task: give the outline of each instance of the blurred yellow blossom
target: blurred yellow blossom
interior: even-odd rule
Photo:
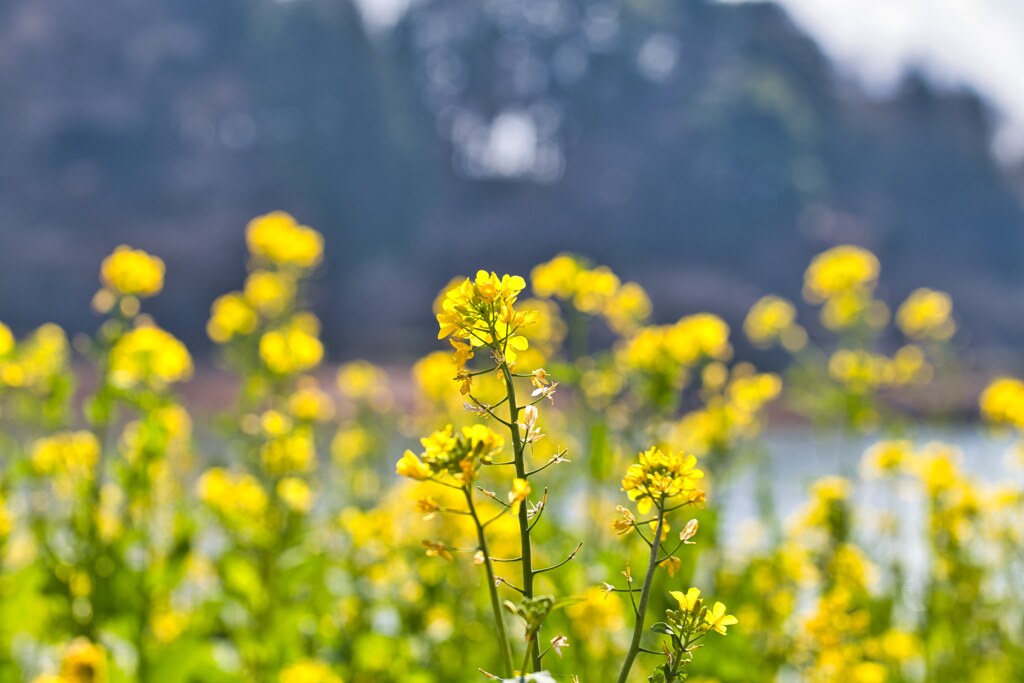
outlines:
[[[185,345],[168,332],[152,325],[144,325],[131,330],[118,339],[110,352],[110,382],[120,389],[129,389],[144,386],[154,389],[160,389],[167,385],[189,379],[193,370],[191,357]]]
[[[306,226],[299,225],[293,217],[285,212],[276,211],[258,217],[249,222],[246,231],[246,240],[249,251],[254,257],[279,266],[302,268],[311,268],[320,264],[323,252],[323,238],[318,232]]]
[[[266,317],[273,318],[278,316],[285,312],[292,303],[296,292],[296,284],[293,276],[285,273],[268,271],[255,271],[248,276],[244,285],[244,296],[247,303]]]
[[[324,662],[308,659],[297,662],[286,667],[280,672],[279,683],[342,683],[342,679],[334,673],[330,666]]]
[[[873,286],[878,276],[880,268],[878,260],[871,252],[856,246],[842,245],[828,250],[814,257],[805,273],[804,280],[804,294],[811,302],[821,302],[852,291]]]
[[[979,399],[980,409],[983,417],[991,422],[998,424],[1007,424],[1024,431],[1024,382],[1015,378],[1005,377],[997,377],[983,391]]]
[[[313,330],[296,316],[292,321],[281,327],[269,331],[262,335],[259,342],[259,355],[263,362],[272,372],[282,375],[294,374],[307,371],[317,366],[323,358],[324,346],[317,336],[318,325]]]
[[[789,301],[780,297],[768,295],[758,300],[749,310],[743,324],[745,334],[752,343],[758,346],[766,346],[780,340],[785,348],[790,351],[796,351],[803,347],[806,342],[806,333],[796,322],[796,310],[794,305]]]
[[[108,679],[108,665],[106,652],[102,647],[84,638],[77,638],[64,648],[60,665],[60,676],[62,683],[106,683]]]
[[[197,491],[200,499],[215,510],[227,516],[236,516],[243,519],[261,517],[268,504],[267,493],[253,476],[242,473],[233,473],[221,468],[211,468],[202,475],[197,484]]]
[[[9,327],[0,322],[0,358],[4,357],[11,353],[15,347],[15,339]]]
[[[163,286],[165,266],[162,260],[141,250],[137,250],[125,245],[119,245],[112,254],[104,259],[101,268],[101,280],[105,286],[119,295],[126,296],[150,297],[159,293]]]
[[[234,292],[218,297],[212,305],[210,318],[207,324],[207,333],[211,340],[217,343],[225,343],[234,337],[248,335],[255,331],[258,324],[258,318],[256,313],[241,293]]]
[[[39,439],[33,444],[31,451],[31,460],[33,468],[38,474],[67,476],[77,480],[92,479],[93,470],[99,460],[101,447],[98,439],[92,432],[81,430],[72,432],[64,432]]]
[[[314,495],[308,484],[302,479],[295,477],[287,477],[278,482],[277,488],[277,495],[285,504],[292,511],[304,514],[309,512],[312,507],[314,500]]]
[[[948,339],[957,331],[952,316],[952,299],[947,293],[926,288],[920,288],[913,291],[897,310],[896,323],[900,330],[910,338],[944,340]]]

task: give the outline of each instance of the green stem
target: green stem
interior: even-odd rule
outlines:
[[[516,476],[521,479],[528,479],[526,468],[524,451],[525,447],[520,434],[518,425],[519,409],[513,379],[506,362],[502,362],[501,367],[506,385],[506,390],[508,398],[510,430],[513,444]],[[532,549],[530,535],[530,525],[526,505],[520,505],[518,513],[521,546],[523,593],[524,598],[529,599],[534,598],[534,574],[532,560]],[[540,670],[541,660],[538,652],[534,652],[532,657],[534,670]]]
[[[476,527],[479,548],[484,557],[484,561],[490,598],[499,638],[499,642],[502,653],[505,676],[511,676],[513,671],[512,656],[511,648],[498,594],[492,561],[489,552],[484,529],[480,522],[472,497],[472,491],[465,487],[464,492],[470,513]]]
[[[526,670],[530,662],[532,657],[535,653],[535,649],[536,637],[534,633],[528,637],[526,651],[523,659],[522,668],[519,679],[521,683],[525,683],[526,679]]]
[[[638,606],[636,621],[629,649],[618,677],[618,683],[626,683],[630,671],[640,648],[640,644],[643,633],[647,606],[656,566],[656,562],[661,543],[662,533],[665,513],[662,503],[659,501],[659,510],[657,523],[651,548],[651,552]]]

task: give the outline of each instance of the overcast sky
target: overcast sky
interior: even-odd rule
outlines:
[[[1024,0],[777,0],[843,70],[859,79],[869,89],[884,95],[908,70],[917,69],[937,86],[954,89],[970,88],[983,97],[993,109],[1000,126],[993,140],[993,150],[1003,160],[1019,160],[1024,154]]]

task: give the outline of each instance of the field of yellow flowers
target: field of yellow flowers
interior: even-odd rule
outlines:
[[[189,349],[146,314],[144,302],[164,288],[164,264],[158,257],[121,245],[103,262],[93,307],[102,320],[94,337],[69,339],[58,326],[46,325],[18,340],[0,323],[0,682],[448,683],[453,681],[769,683],[952,683],[1024,681],[1024,460],[1011,445],[1004,470],[975,479],[963,465],[973,454],[927,438],[925,425],[902,408],[908,396],[941,396],[960,383],[951,297],[922,287],[892,309],[876,295],[881,264],[866,250],[842,245],[816,256],[804,275],[804,297],[821,319],[800,323],[794,303],[769,295],[752,306],[741,330],[749,342],[787,360],[783,374],[763,372],[733,354],[733,331],[716,314],[699,313],[657,326],[644,287],[574,255],[560,254],[523,277],[483,271],[451,280],[435,301],[438,349],[412,365],[410,382],[363,361],[345,363],[326,383],[318,320],[305,306],[310,277],[322,259],[322,235],[278,211],[247,225],[248,275],[241,288],[213,301],[207,329],[237,383],[236,401],[215,415],[191,414],[177,391],[195,372]],[[795,515],[779,516],[762,438],[772,403],[804,416],[808,431],[851,434],[872,445],[833,474],[809,483]],[[1024,430],[1024,382],[995,377],[977,400],[991,429]],[[741,530],[725,522],[724,499],[743,482],[760,515]],[[80,398],[74,371],[91,363],[88,397]]]

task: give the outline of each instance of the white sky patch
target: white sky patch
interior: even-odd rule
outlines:
[[[401,19],[409,8],[411,0],[355,0],[354,4],[357,8],[369,33],[376,35],[387,34]]]
[[[909,70],[917,70],[937,86],[948,89],[969,89],[984,99],[996,113],[998,126],[993,142],[993,153],[1005,163],[1024,159],[1024,12],[1022,0],[775,0],[787,10],[795,22],[816,39],[825,53],[845,70],[850,71],[872,91],[882,95],[892,89]],[[721,0],[725,2],[741,2],[745,0]]]

